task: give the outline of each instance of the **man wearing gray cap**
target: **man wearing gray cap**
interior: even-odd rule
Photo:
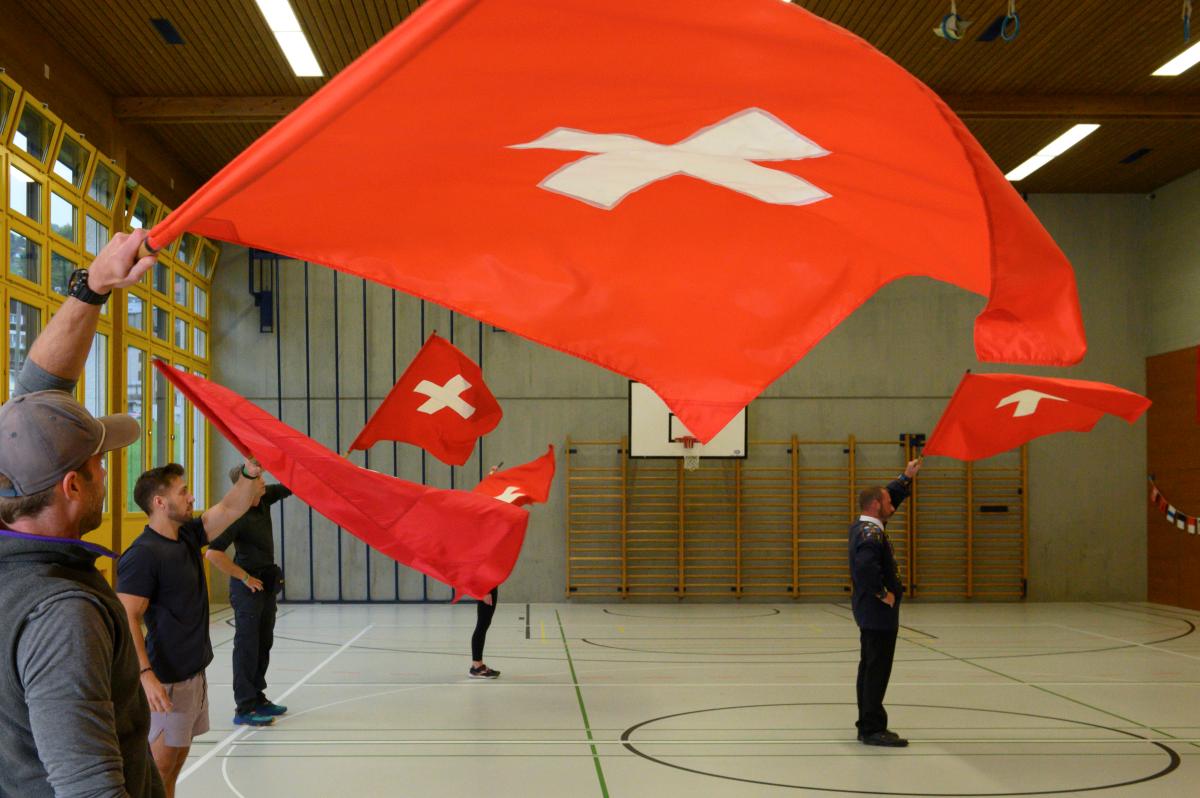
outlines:
[[[4,753],[0,776],[0,795],[27,798],[82,796],[116,798],[165,795],[147,743],[150,711],[139,681],[138,662],[122,605],[95,566],[96,558],[113,554],[81,537],[100,525],[106,488],[105,454],[133,443],[141,434],[137,422],[125,414],[97,419],[71,397],[95,334],[100,308],[114,288],[132,285],[152,266],[154,257],[138,259],[136,252],[146,233],[116,234],[90,267],[72,274],[68,297],[31,349],[18,379],[14,397],[0,408],[0,647],[0,748]]]

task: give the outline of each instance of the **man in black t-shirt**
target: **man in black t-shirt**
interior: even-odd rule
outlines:
[[[194,496],[189,492],[182,465],[172,464],[149,470],[140,476],[134,488],[134,500],[148,516],[148,525],[119,560],[117,593],[126,611],[141,670],[141,682],[151,708],[150,748],[166,788],[168,798],[173,798],[175,785],[190,748],[192,738],[209,730],[205,668],[213,658],[209,629],[208,593],[201,549],[244,514],[261,489],[261,468],[252,460],[247,460],[241,471],[241,478],[219,503],[196,518],[193,514]],[[147,629],[145,637],[142,632],[143,618]]]
[[[210,542],[206,558],[219,570],[230,576],[230,601],[235,613],[235,634],[232,657],[235,712],[234,725],[257,725],[261,716],[274,717],[285,713],[287,708],[267,700],[265,675],[268,668],[277,608],[276,597],[282,582],[281,572],[274,559],[274,537],[269,506],[293,494],[288,488],[277,484],[260,487],[250,509],[221,535]],[[235,485],[240,478],[239,467],[230,471],[231,480]],[[232,544],[236,546],[235,558],[231,560],[225,551]]]

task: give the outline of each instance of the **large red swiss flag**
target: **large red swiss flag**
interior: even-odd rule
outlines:
[[[469,458],[479,438],[495,429],[502,417],[502,409],[484,382],[482,370],[462,352],[440,336],[433,333],[350,446],[349,450],[366,450],[379,440],[401,441],[420,446],[448,465],[463,465]]]
[[[244,456],[253,456],[306,504],[383,554],[479,599],[507,578],[520,554],[529,513],[507,503],[466,491],[433,489],[360,467],[278,420],[248,400],[219,385],[156,360],[154,364]]]
[[[1109,384],[1079,380],[1035,377],[1016,374],[967,374],[960,383],[924,448],[926,455],[943,455],[963,460],[981,459],[1012,449],[1039,436],[1065,431],[1090,431],[1105,414],[1115,415],[1132,424],[1150,407],[1150,399]]]
[[[1046,231],[957,117],[931,90],[862,40],[791,3],[768,0],[431,0],[237,158],[151,231],[152,243],[162,246],[187,230],[320,263],[396,287],[649,384],[701,441],[708,441],[739,411],[884,284],[904,276],[925,274],[988,298],[975,326],[976,351],[982,360],[1066,366],[1082,359],[1085,343],[1072,269]]]

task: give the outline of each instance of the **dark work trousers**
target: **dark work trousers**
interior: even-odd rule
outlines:
[[[235,634],[233,650],[233,683],[236,712],[240,714],[248,712],[266,700],[265,692],[266,686],[265,674],[268,668],[277,608],[277,600],[273,591],[263,590],[252,592],[240,580],[230,580],[230,600],[235,613]]]
[[[860,629],[861,652],[857,680],[858,730],[861,735],[866,736],[887,729],[888,718],[883,703],[892,669],[898,630],[882,630]]]
[[[490,594],[492,599],[491,606],[481,601],[477,601],[477,624],[471,639],[473,661],[482,661],[487,631],[491,624],[498,598],[498,588],[493,588]]]

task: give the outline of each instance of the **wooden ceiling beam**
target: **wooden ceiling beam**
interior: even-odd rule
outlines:
[[[1187,121],[1200,119],[1200,95],[1049,95],[949,94],[943,97],[962,119],[1059,119],[1081,121],[1124,120]],[[122,122],[150,124],[196,124],[242,122],[272,123],[287,115],[307,98],[303,96],[246,96],[242,97],[120,97],[115,99],[115,116]]]
[[[151,124],[205,124],[239,122],[259,122],[272,123],[284,117],[306,100],[306,96],[236,96],[232,97],[119,97],[114,99],[114,114],[121,122]]]
[[[947,94],[942,97],[962,119],[1061,119],[1082,122],[1112,120],[1137,121],[1177,121],[1200,120],[1200,95],[1049,95]]]

